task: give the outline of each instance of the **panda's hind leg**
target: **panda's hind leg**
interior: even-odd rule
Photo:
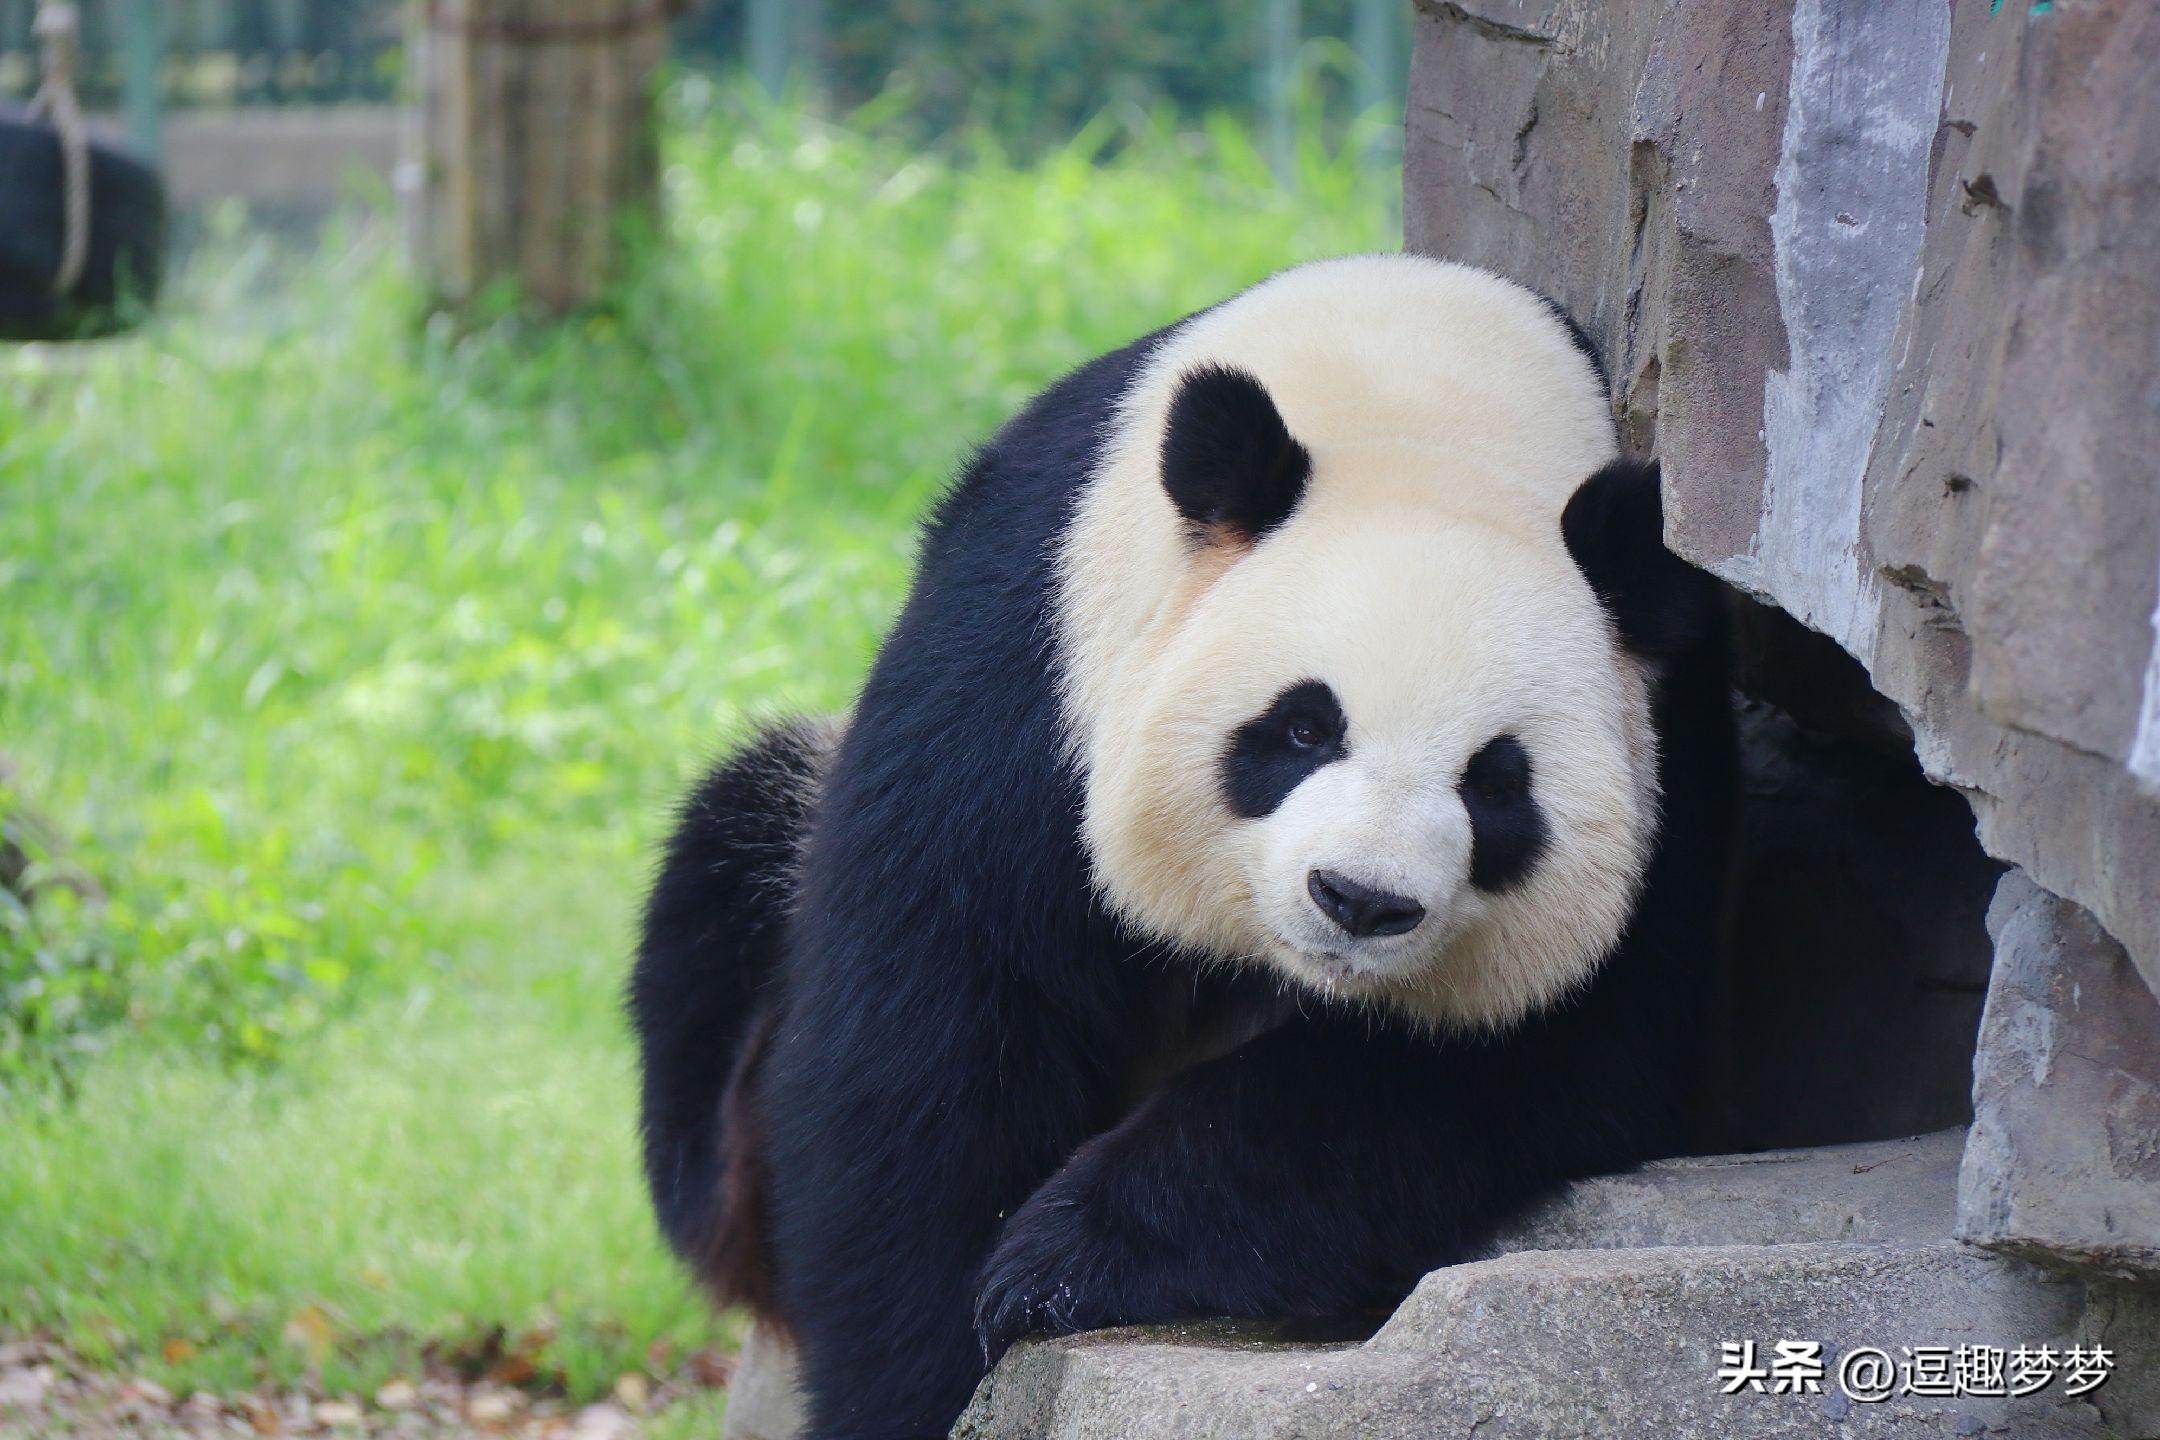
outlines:
[[[796,889],[796,866],[841,725],[833,722],[793,721],[770,727],[708,774],[682,802],[645,908],[627,1002],[641,1052],[644,1165],[655,1210],[669,1243],[722,1298],[759,1305],[767,1299],[758,1210],[762,1207],[754,1094],[761,1052],[774,1020],[771,987]]]

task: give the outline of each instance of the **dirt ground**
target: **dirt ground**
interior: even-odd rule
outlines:
[[[651,1386],[642,1376],[626,1376],[608,1401],[579,1406],[484,1379],[468,1382],[448,1373],[386,1383],[372,1395],[336,1395],[271,1389],[234,1395],[175,1395],[149,1379],[99,1372],[52,1345],[31,1341],[0,1344],[0,1440],[205,1440],[209,1437],[323,1436],[351,1440],[443,1440],[453,1437],[500,1437],[504,1440],[635,1440],[664,1419],[671,1434],[717,1435],[725,1366],[690,1367],[677,1379]],[[712,1424],[700,1424],[686,1409],[712,1416]]]

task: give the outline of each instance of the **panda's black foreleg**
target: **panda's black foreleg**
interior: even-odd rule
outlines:
[[[1436,1040],[1357,1015],[1303,1018],[1175,1079],[1120,1124],[1082,1147],[1007,1223],[980,1279],[977,1328],[993,1355],[1022,1334],[1220,1316],[1279,1318],[1341,1316],[1393,1304],[1429,1269],[1460,1257],[1493,1221],[1559,1180],[1631,1165],[1664,1145],[1676,1106],[1667,1066],[1576,1015],[1538,1019],[1503,1040]]]
[[[1109,1122],[1116,1072],[1102,1062],[1112,1048],[1100,1031],[990,970],[944,974],[929,962],[918,968],[881,965],[867,933],[853,941],[862,953],[839,954],[850,941],[836,934],[818,956],[837,955],[849,982],[806,984],[793,992],[770,1057],[765,1096],[773,1162],[772,1234],[781,1311],[794,1335],[808,1411],[807,1434],[821,1440],[877,1440],[944,1435],[988,1366],[972,1324],[976,1278],[1002,1224],[1083,1139]],[[972,984],[973,1003],[954,1004],[955,988]]]

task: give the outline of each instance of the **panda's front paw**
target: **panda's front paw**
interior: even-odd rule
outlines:
[[[986,1361],[993,1363],[1015,1340],[1032,1333],[1066,1334],[1134,1321],[1128,1292],[1134,1270],[1113,1232],[1086,1198],[1059,1176],[1011,1217],[982,1272],[974,1321]]]

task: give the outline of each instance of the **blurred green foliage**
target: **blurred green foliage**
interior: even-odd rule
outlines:
[[[1260,3],[1206,5],[1170,0],[1112,0],[1098,4],[1052,4],[1039,0],[895,0],[879,5],[822,5],[813,24],[796,23],[795,60],[807,82],[844,110],[893,93],[910,97],[905,122],[917,140],[993,135],[1014,153],[1031,154],[1058,144],[1099,113],[1138,115],[1166,109],[1188,125],[1215,114],[1251,115],[1259,102],[1263,47]],[[1301,33],[1307,40],[1300,93],[1310,115],[1338,130],[1350,123],[1358,60],[1348,47],[1354,0],[1301,0]],[[675,26],[675,54],[689,64],[724,70],[741,63],[746,47],[748,0],[704,0]],[[1397,6],[1398,56],[1406,52],[1409,4]],[[1391,130],[1400,125],[1400,109],[1380,121]],[[1401,76],[1387,81],[1399,97]]]
[[[377,225],[346,226],[298,262],[236,224],[214,239],[154,324],[126,340],[0,354],[0,747],[88,887],[48,886],[0,911],[0,1329],[43,1329],[189,1390],[317,1371],[331,1388],[367,1389],[442,1335],[543,1329],[549,1382],[591,1396],[658,1338],[698,1344],[713,1325],[657,1246],[635,1179],[631,1064],[616,1001],[647,856],[670,803],[702,760],[760,713],[845,705],[905,587],[916,520],[966,449],[1056,373],[1304,257],[1389,246],[1389,178],[1309,138],[1295,189],[1277,185],[1239,125],[1104,120],[1026,165],[985,144],[919,152],[910,115],[878,106],[829,124],[694,80],[671,103],[663,241],[607,311],[539,328],[506,296],[473,324],[425,323]]]
[[[1036,163],[924,157],[895,136],[909,122],[890,112],[827,126],[695,80],[683,87],[667,184],[674,233],[610,312],[558,328],[528,329],[507,301],[475,329],[411,328],[416,302],[374,239],[342,241],[285,285],[278,319],[233,330],[183,316],[110,351],[22,354],[0,402],[0,723],[37,785],[79,818],[80,862],[118,882],[99,907],[62,892],[0,914],[0,1081],[116,1022],[255,1058],[307,1033],[377,975],[410,977],[441,966],[443,941],[412,908],[417,878],[549,835],[618,827],[666,794],[689,757],[752,707],[840,705],[906,575],[906,529],[965,449],[1059,370],[1248,282],[1286,257],[1378,242],[1379,186],[1342,156],[1308,148],[1302,194],[1284,192],[1234,123],[1180,134],[1161,115],[1133,129],[1102,121]],[[245,247],[195,297],[198,314],[244,312],[273,258]]]

